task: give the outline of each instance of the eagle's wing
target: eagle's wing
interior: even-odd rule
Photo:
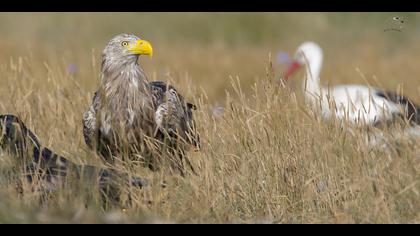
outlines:
[[[184,98],[178,93],[174,87],[161,81],[155,81],[149,83],[151,87],[153,99],[155,104],[156,111],[155,112],[155,121],[158,128],[158,132],[160,132],[164,135],[177,141],[180,139],[189,144],[199,147],[200,145],[199,136],[196,130],[194,121],[192,111],[196,109],[196,106],[190,103],[186,102]]]
[[[98,107],[100,102],[98,92],[95,92],[94,96],[92,100],[92,104],[90,105],[88,110],[83,114],[83,121],[82,119],[83,127],[83,133],[85,141],[85,142],[89,148],[93,149],[94,148],[94,144],[97,140],[96,141],[97,135],[97,131],[96,116]]]

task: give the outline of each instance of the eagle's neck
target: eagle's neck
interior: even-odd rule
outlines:
[[[123,123],[126,125],[132,125],[135,120],[138,120],[138,115],[147,114],[153,110],[153,103],[150,97],[151,92],[149,83],[145,74],[135,60],[131,61],[117,62],[119,61],[108,61],[104,60],[102,65],[101,76],[101,91],[103,104],[101,105],[104,117],[102,118],[106,123],[113,122]]]
[[[147,77],[144,72],[140,67],[137,62],[137,58],[131,58],[128,60],[122,60],[110,58],[105,58],[102,62],[101,79],[101,83],[104,85],[111,83],[114,84],[126,84],[131,85],[140,89],[140,85],[148,83]]]

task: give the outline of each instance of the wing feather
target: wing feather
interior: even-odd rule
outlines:
[[[198,147],[199,145],[199,137],[195,129],[195,126],[192,114],[192,109],[196,110],[196,106],[185,101],[184,97],[178,93],[174,87],[161,81],[155,81],[150,83],[152,90],[152,96],[153,94],[156,109],[155,116],[155,120],[158,127],[159,131],[172,138],[180,138],[188,143]]]

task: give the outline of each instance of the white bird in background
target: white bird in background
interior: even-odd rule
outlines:
[[[312,107],[321,113],[323,118],[329,119],[333,116],[341,120],[344,120],[356,126],[375,125],[392,121],[397,117],[404,117],[408,119],[411,124],[420,124],[420,108],[408,99],[393,92],[386,91],[372,87],[360,85],[342,85],[330,88],[320,86],[320,73],[323,60],[323,55],[322,50],[315,42],[305,42],[298,48],[293,61],[284,75],[284,80],[288,80],[291,75],[301,66],[306,65],[306,74],[303,86],[306,102]]]

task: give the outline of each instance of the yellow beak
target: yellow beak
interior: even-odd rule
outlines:
[[[153,49],[151,45],[148,41],[144,40],[137,40],[136,44],[129,48],[128,50],[133,53],[136,54],[143,55],[147,55],[152,56],[153,54]]]

